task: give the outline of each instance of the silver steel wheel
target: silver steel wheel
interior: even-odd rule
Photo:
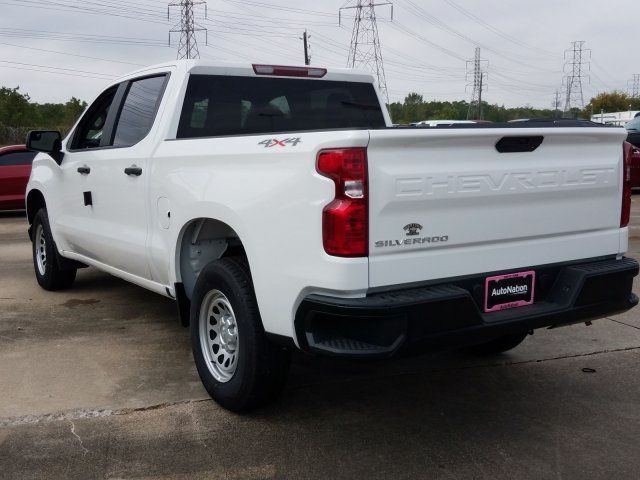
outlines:
[[[200,346],[209,371],[218,382],[227,383],[233,376],[237,368],[239,349],[239,334],[235,314],[228,299],[221,291],[214,289],[207,293],[201,305],[199,319]]]
[[[39,272],[41,276],[45,276],[47,258],[46,249],[46,241],[42,224],[38,224],[35,236],[34,253],[36,257],[36,264]]]

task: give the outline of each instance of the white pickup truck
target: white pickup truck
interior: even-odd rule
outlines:
[[[459,125],[441,128],[394,128],[370,75],[347,70],[263,65],[222,65],[199,61],[177,61],[141,70],[116,80],[95,99],[64,141],[58,132],[34,131],[27,138],[28,148],[41,152],[34,161],[26,202],[37,282],[48,291],[71,287],[79,267],[92,266],[176,300],[181,320],[190,327],[195,363],[206,390],[224,407],[240,412],[271,400],[284,387],[292,348],[312,353],[361,358],[388,356],[402,352],[465,347],[481,352],[503,352],[516,346],[534,329],[583,322],[627,310],[638,303],[631,286],[639,264],[623,255],[627,248],[630,186],[623,150],[624,129],[538,122],[503,125]]]

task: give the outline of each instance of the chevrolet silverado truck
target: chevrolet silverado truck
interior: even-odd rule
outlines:
[[[38,151],[28,185],[26,203],[36,280],[47,291],[72,287],[78,267],[92,266],[175,300],[182,323],[189,326],[195,365],[206,389],[219,404],[237,412],[271,401],[284,387],[292,350],[363,359],[445,348],[466,348],[479,352],[504,352],[517,346],[534,329],[586,322],[630,309],[639,302],[631,287],[639,265],[626,256],[630,207],[629,159],[623,148],[624,129],[544,122],[394,128],[371,75],[350,70],[256,64],[226,65],[190,59],[147,68],[118,79],[94,100],[65,139],[55,131],[32,131],[27,138],[28,148]]]

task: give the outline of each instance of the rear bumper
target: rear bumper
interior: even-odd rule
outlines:
[[[628,310],[638,303],[638,297],[632,293],[633,278],[638,275],[638,262],[629,258],[623,258],[519,269],[536,271],[536,301],[533,305],[485,314],[482,305],[484,279],[498,272],[447,281],[423,287],[370,294],[365,298],[349,299],[310,295],[303,300],[297,311],[295,325],[299,344],[303,350],[335,356],[360,357],[383,357],[392,355],[402,350],[433,350],[466,346],[481,343],[508,334],[593,320]]]

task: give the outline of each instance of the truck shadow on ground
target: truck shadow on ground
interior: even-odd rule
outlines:
[[[521,371],[528,371],[526,365],[539,363],[541,368],[545,359],[543,355],[535,357],[518,356],[508,353],[500,355],[476,356],[460,351],[442,351],[407,357],[365,361],[349,360],[309,355],[294,350],[286,392],[276,404],[285,408],[293,397],[325,388],[336,389],[336,399],[350,394],[341,394],[342,389],[348,390],[354,383],[367,382],[377,385],[376,389],[385,390],[400,378],[411,376],[425,377],[445,375],[449,372],[481,371],[485,374],[501,377],[504,367]],[[180,361],[190,356],[189,330],[180,324],[175,302],[169,299],[94,269],[90,268],[81,271],[77,282],[69,292],[71,296],[59,305],[78,314],[87,313],[99,305],[101,314],[114,315],[113,310],[119,311],[115,323],[124,325],[135,324],[140,321],[155,324],[164,331],[165,343],[172,342],[182,353]],[[429,381],[416,379],[420,384],[425,383],[424,392],[431,392],[434,387]],[[585,374],[578,368],[571,374],[581,378]],[[559,374],[558,381],[562,383],[569,381]],[[92,321],[83,328],[93,328]],[[499,379],[498,386],[503,387],[503,379]],[[459,388],[468,386],[466,380]],[[190,363],[185,367],[196,369]],[[548,372],[552,377],[554,373],[552,368]],[[483,389],[491,388],[485,382]],[[516,381],[523,381],[519,376]]]

